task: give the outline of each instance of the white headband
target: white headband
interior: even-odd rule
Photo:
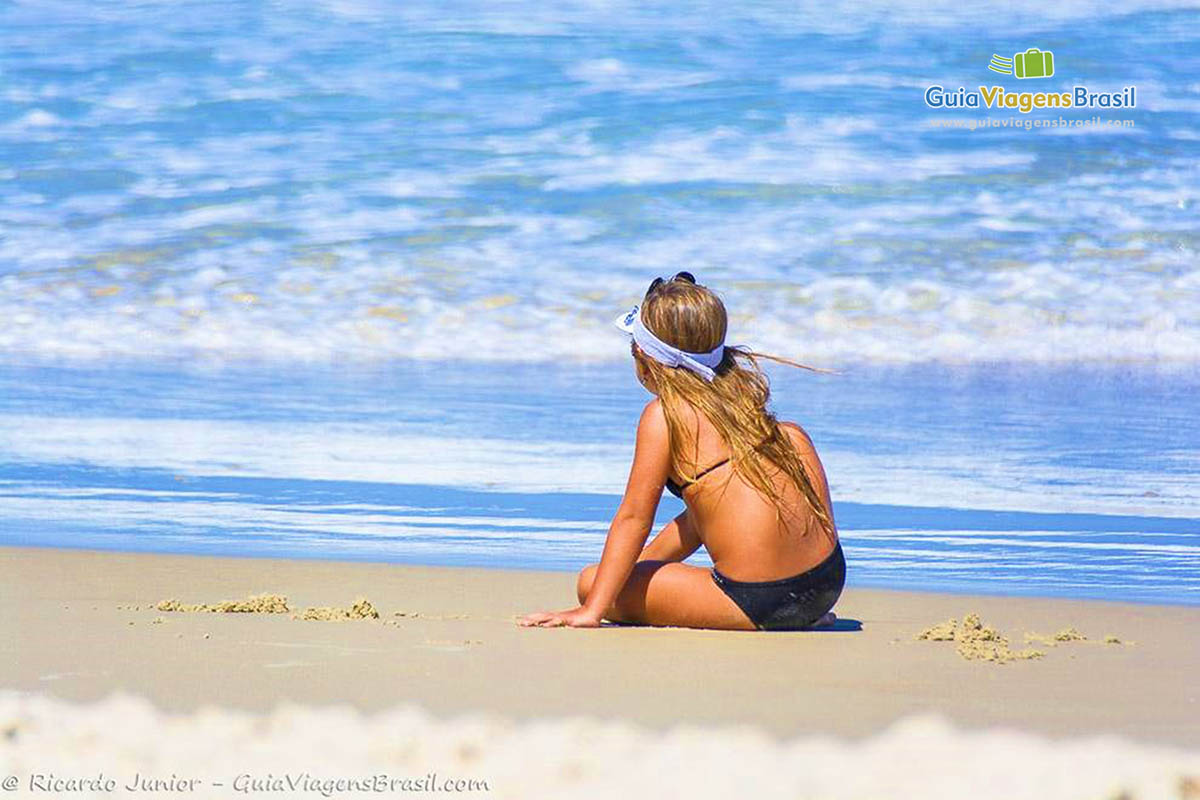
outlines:
[[[638,346],[646,355],[667,366],[674,367],[682,366],[696,373],[708,381],[715,379],[715,369],[722,362],[725,348],[724,342],[708,353],[692,353],[681,350],[666,343],[653,334],[642,322],[640,315],[640,306],[634,306],[632,310],[615,321],[616,326],[626,333],[630,333]]]

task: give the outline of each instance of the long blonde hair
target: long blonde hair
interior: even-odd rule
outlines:
[[[779,518],[785,513],[783,499],[764,463],[764,459],[777,467],[798,488],[829,537],[834,538],[834,523],[805,468],[801,455],[768,407],[770,385],[757,360],[763,358],[815,371],[823,371],[790,360],[728,346],[711,382],[687,369],[669,367],[645,355],[635,344],[633,350],[640,375],[660,398],[670,436],[670,451],[673,470],[690,481],[701,467],[685,452],[687,431],[680,414],[684,402],[705,415],[730,449],[731,469],[771,501]],[[678,279],[657,284],[647,295],[640,308],[642,323],[661,340],[686,352],[710,352],[725,340],[728,316],[720,298],[706,287]]]

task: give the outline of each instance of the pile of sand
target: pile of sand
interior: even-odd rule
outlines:
[[[996,663],[1004,663],[1015,660],[1041,658],[1046,656],[1046,651],[1030,648],[1015,651],[1010,648],[1008,640],[993,628],[983,625],[978,614],[971,613],[964,616],[961,621],[952,619],[926,629],[915,637],[919,640],[956,642],[956,650],[964,658],[970,660],[984,660]],[[1088,641],[1088,637],[1073,627],[1068,627],[1052,635],[1029,632],[1024,633],[1025,644],[1035,643],[1047,648],[1053,648],[1063,643]],[[1123,644],[1115,635],[1108,635],[1104,639],[1105,644]]]
[[[237,794],[326,797],[441,793],[448,781],[476,781],[476,789],[456,793],[499,800],[538,800],[542,798],[683,797],[699,799],[751,796],[758,800],[920,798],[924,800],[1045,800],[1052,797],[1085,800],[1190,800],[1200,774],[1200,752],[1134,743],[1111,735],[1072,739],[1051,739],[1006,729],[975,731],[959,729],[938,716],[909,717],[861,741],[817,736],[778,741],[755,727],[677,727],[665,733],[625,723],[576,718],[517,723],[482,715],[440,721],[417,707],[398,706],[367,715],[344,706],[316,708],[285,703],[266,715],[208,707],[182,717],[164,713],[142,698],[120,693],[82,707],[45,695],[0,690],[0,775],[15,776],[26,795],[30,773],[116,780],[122,786],[135,777],[196,782],[188,792],[165,791],[151,796],[217,797]],[[271,781],[295,780],[292,791],[273,790]],[[83,791],[70,796],[105,797],[112,793]],[[407,782],[380,791],[378,780]]]
[[[1072,627],[1058,632],[1054,636],[1054,640],[1058,642],[1071,641],[1079,641],[1086,640],[1087,637]]]
[[[290,612],[286,596],[268,593],[263,594],[253,595],[242,601],[226,601],[214,605],[202,604],[184,604],[177,600],[171,599],[161,601],[155,606],[159,611],[178,612],[252,613],[269,613],[276,614]]]
[[[226,601],[214,605],[206,604],[185,604],[175,599],[162,600],[154,607],[160,611],[175,612],[254,613],[282,614],[291,612],[286,596],[268,593],[251,596],[241,601]],[[315,620],[378,619],[381,615],[365,597],[359,597],[349,608],[333,607],[309,607],[297,614],[292,614],[292,619]]]
[[[1034,632],[1028,632],[1023,635],[1026,643],[1035,642],[1047,647],[1054,647],[1063,642],[1080,641],[1085,641],[1089,638],[1071,626],[1052,635],[1041,634]],[[1116,637],[1106,637],[1106,642],[1119,643]]]
[[[381,615],[366,598],[359,597],[350,608],[330,607],[308,607],[300,615],[293,615],[293,619],[316,620],[372,619],[378,619]]]
[[[1017,651],[1010,649],[1008,640],[992,628],[983,625],[978,614],[966,614],[961,621],[952,619],[927,629],[916,636],[919,640],[942,641],[955,641],[957,653],[967,660],[983,660],[998,663],[1006,663],[1013,660],[1040,658],[1045,656],[1045,652],[1031,648]]]

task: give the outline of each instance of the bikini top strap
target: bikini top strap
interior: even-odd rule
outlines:
[[[680,485],[680,488],[685,488],[696,482],[710,472],[723,465],[729,462],[730,458],[726,458],[707,468],[695,476],[695,478]]]
[[[710,472],[723,465],[729,462],[732,458],[728,457],[717,462],[696,475],[694,479],[686,482],[680,485],[676,483],[681,489],[691,485]],[[755,451],[769,440],[765,439],[755,446]]]

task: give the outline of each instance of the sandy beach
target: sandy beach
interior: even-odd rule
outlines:
[[[519,628],[513,621],[523,611],[570,606],[574,577],[568,573],[403,566],[373,563],[245,559],[8,547],[0,549],[4,655],[2,680],[6,768],[13,773],[83,763],[78,738],[48,737],[46,722],[70,718],[77,729],[95,726],[92,760],[101,759],[117,728],[142,742],[114,749],[168,766],[156,735],[168,716],[191,721],[196,737],[205,725],[232,725],[224,737],[250,736],[246,720],[267,713],[277,737],[348,727],[347,737],[418,728],[432,769],[443,754],[428,736],[458,741],[492,725],[483,751],[529,745],[556,729],[550,763],[581,757],[584,771],[611,789],[618,770],[596,760],[609,748],[669,747],[671,753],[710,730],[715,740],[788,763],[794,747],[823,747],[835,761],[874,748],[885,763],[920,742],[940,759],[968,742],[998,746],[991,757],[1054,775],[1070,752],[1094,760],[1098,752],[1123,753],[1124,767],[1151,768],[1145,783],[1183,792],[1200,759],[1198,693],[1200,609],[1051,599],[916,593],[848,588],[837,608],[841,621],[835,630],[772,634],[618,627],[589,630]],[[1008,640],[1013,653],[1035,647],[1045,655],[1002,662],[964,658],[955,642],[917,638],[932,626],[970,614]],[[160,610],[244,600],[259,595],[260,613]],[[564,735],[589,740],[599,737],[580,754],[562,744]],[[330,765],[366,767],[371,747],[351,757]],[[1100,776],[1115,780],[1116,761],[1101,758]],[[549,791],[549,784],[511,781],[506,786]],[[305,717],[309,722],[283,725],[279,715]],[[111,724],[130,715],[143,721],[141,726]],[[345,609],[351,617],[331,620],[329,609]],[[93,704],[89,712],[62,703]]]

